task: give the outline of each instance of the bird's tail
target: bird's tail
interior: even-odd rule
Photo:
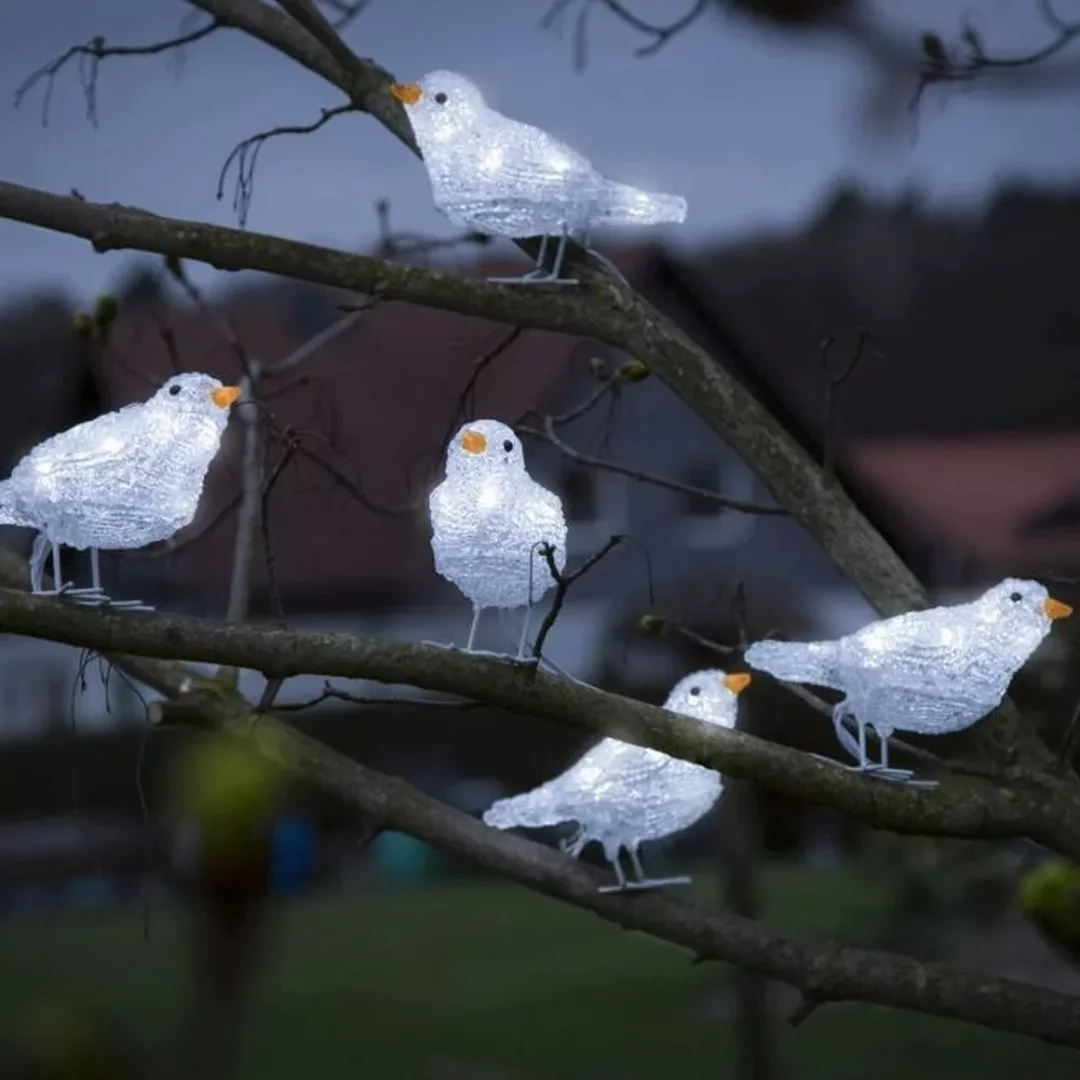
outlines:
[[[10,480],[0,481],[0,525],[10,525],[25,526],[30,524],[25,518],[20,509]]]
[[[745,652],[744,659],[750,666],[767,672],[782,681],[805,683],[842,690],[838,673],[839,646],[838,642],[783,642],[767,640],[752,644]]]
[[[495,801],[483,814],[484,823],[494,828],[507,829],[518,827],[537,828],[559,824],[567,820],[565,814],[556,806],[545,784],[533,790],[516,796]]]
[[[604,215],[605,220],[614,224],[628,224],[647,225],[684,222],[687,214],[687,201],[682,196],[649,192],[615,181],[609,181],[608,195]]]

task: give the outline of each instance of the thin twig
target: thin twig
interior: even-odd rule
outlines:
[[[764,515],[787,516],[788,512],[781,507],[771,506],[729,498],[711,490],[681,483],[659,475],[632,468],[611,460],[583,454],[567,444],[555,433],[552,417],[545,417],[543,430],[521,425],[514,429],[521,435],[527,435],[548,441],[567,457],[584,467],[608,471],[629,477],[638,481],[714,502],[721,508],[744,513]]]
[[[264,428],[256,396],[256,388],[261,370],[257,361],[252,360],[250,368],[251,376],[245,375],[241,381],[241,396],[236,408],[243,432],[240,503],[235,534],[230,587],[225,621],[232,623],[243,622],[248,614],[251,598],[256,536],[263,503],[264,469]]]
[[[43,98],[42,125],[47,127],[55,79],[61,70],[70,61],[78,57],[80,79],[85,97],[87,118],[95,128],[98,123],[97,96],[97,82],[100,64],[106,58],[156,55],[167,51],[180,49],[207,37],[224,24],[214,17],[207,25],[170,39],[142,46],[109,46],[103,36],[97,36],[84,44],[73,46],[51,62],[40,67],[24,80],[15,91],[14,104],[17,109],[31,89],[44,79],[46,85]]]
[[[832,334],[822,342],[819,357],[819,362],[825,377],[825,395],[824,408],[825,424],[822,473],[826,482],[831,481],[835,474],[836,439],[835,424],[836,419],[835,398],[837,390],[850,378],[863,358],[867,342],[873,338],[872,332],[862,327],[855,327]],[[831,353],[834,346],[840,338],[852,333],[857,334],[856,347],[851,359],[834,373],[830,367]],[[881,352],[875,347],[875,356],[881,358]]]
[[[647,57],[655,54],[676,36],[688,28],[706,12],[710,0],[695,0],[689,10],[675,22],[665,25],[656,25],[637,16],[618,0],[583,0],[575,24],[574,49],[575,69],[582,70],[587,61],[586,22],[587,15],[594,2],[598,2],[637,32],[651,39],[648,43],[636,49],[634,54],[638,57]],[[543,16],[540,24],[543,29],[556,29],[573,0],[554,0]]]
[[[332,342],[349,331],[359,321],[359,316],[373,308],[379,302],[374,298],[366,298],[351,307],[348,313],[315,335],[276,363],[264,367],[262,374],[264,378],[275,377],[286,373],[303,364]]]
[[[978,30],[969,19],[965,21],[957,43],[948,47],[936,33],[924,33],[921,39],[921,60],[917,86],[909,105],[909,109],[915,110],[929,86],[945,83],[970,82],[989,72],[1019,71],[1040,65],[1064,51],[1080,34],[1080,21],[1064,20],[1055,10],[1051,0],[1039,0],[1039,10],[1053,35],[1045,45],[1026,53],[1009,56],[994,56],[987,53]]]
[[[568,590],[575,582],[594,567],[608,554],[626,540],[625,536],[616,534],[610,537],[607,542],[574,571],[567,575],[559,570],[555,561],[555,548],[550,544],[545,542],[540,545],[539,552],[544,557],[555,584],[555,590],[552,602],[546,614],[534,643],[533,652],[533,659],[538,665],[542,657],[543,646],[560,613]]]
[[[374,0],[354,0],[350,3],[343,0],[321,0],[324,6],[336,13],[337,18],[331,22],[333,26],[339,33],[363,13],[371,4]]]
[[[432,707],[465,710],[483,707],[483,703],[470,700],[456,700],[422,699],[403,697],[375,697],[355,694],[341,689],[327,681],[318,696],[298,702],[283,703],[276,706],[276,712],[295,712],[310,709],[329,700],[333,700],[363,706],[393,706]]]
[[[237,212],[240,225],[245,227],[254,193],[255,172],[261,150],[270,139],[285,135],[304,135],[316,132],[337,116],[358,111],[357,105],[349,103],[335,107],[322,109],[318,119],[306,125],[278,126],[258,133],[241,141],[229,154],[219,172],[216,194],[218,200],[222,200],[228,173],[235,162],[237,174],[233,198],[233,209]]]

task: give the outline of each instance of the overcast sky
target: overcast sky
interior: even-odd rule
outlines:
[[[863,136],[856,118],[868,81],[861,61],[836,44],[795,48],[789,40],[723,18],[699,25],[648,60],[632,56],[642,39],[596,7],[592,20],[590,61],[584,73],[574,74],[570,39],[537,29],[548,0],[377,0],[347,34],[350,44],[405,79],[445,66],[471,75],[500,110],[549,128],[614,176],[688,196],[690,219],[672,238],[691,243],[798,223],[840,174],[893,190],[914,181],[935,201],[979,200],[1003,175],[1071,183],[1080,168],[1080,95],[1014,101],[959,94],[924,109],[917,142],[904,137],[884,146]],[[95,201],[119,201],[177,217],[236,224],[230,200],[214,199],[218,169],[235,142],[267,126],[308,122],[341,97],[319,79],[236,32],[221,32],[187,50],[181,70],[163,57],[110,60],[100,73],[98,129],[89,125],[75,67],[57,79],[48,128],[41,127],[41,92],[34,92],[18,111],[10,107],[11,91],[31,69],[73,43],[101,34],[114,43],[138,44],[173,35],[188,6],[174,0],[0,0],[0,178],[63,193],[74,187]],[[262,156],[249,228],[317,242],[356,247],[374,236],[374,200],[392,195],[394,227],[444,234],[449,228],[432,209],[423,167],[372,120],[347,115],[314,136],[271,143]],[[125,254],[94,255],[87,243],[0,221],[0,296],[55,281],[84,296],[112,283],[133,257]],[[962,13],[978,6],[987,41],[1003,49],[1020,50],[1046,39],[1027,0],[895,0],[878,5],[913,31],[934,26],[954,38]],[[690,0],[627,0],[643,17],[670,18]]]

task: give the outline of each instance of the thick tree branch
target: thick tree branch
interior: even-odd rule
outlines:
[[[0,589],[0,632],[18,633],[111,654],[127,654],[253,669],[273,679],[303,674],[408,685],[478,701],[660,750],[806,801],[835,808],[873,826],[903,833],[981,838],[1026,836],[1069,857],[1080,858],[1080,807],[1071,785],[1054,779],[998,786],[970,777],[943,777],[939,789],[921,791],[883,783],[823,762],[801,752],[521,666],[431,646],[366,637],[295,631],[158,615],[130,615],[83,610],[55,600]]]
[[[1080,998],[1011,980],[973,975],[897,955],[776,933],[756,921],[655,894],[624,896],[599,893],[600,874],[575,859],[521,837],[493,829],[415,789],[406,782],[367,768],[274,719],[237,706],[235,698],[212,695],[156,710],[161,720],[206,721],[247,739],[291,771],[361,808],[377,826],[403,831],[547,895],[592,912],[613,923],[679,945],[698,957],[727,962],[791,984],[818,1002],[861,1001],[960,1020],[1080,1048]]]

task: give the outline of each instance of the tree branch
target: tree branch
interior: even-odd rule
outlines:
[[[566,457],[583,467],[616,473],[640,482],[714,502],[721,508],[749,514],[788,516],[788,511],[781,507],[771,506],[730,498],[712,490],[682,483],[660,475],[629,467],[611,459],[584,454],[565,442],[554,430],[554,417],[544,417],[542,429],[519,425],[516,429],[519,434],[524,434],[549,442]]]
[[[15,91],[14,104],[17,109],[29,92],[42,81],[46,83],[43,98],[42,124],[47,127],[54,83],[58,73],[72,60],[78,58],[80,79],[86,102],[87,117],[96,128],[98,122],[97,105],[97,81],[100,62],[108,58],[157,55],[169,51],[180,49],[207,37],[223,25],[219,20],[214,19],[209,23],[191,32],[183,33],[170,39],[142,46],[110,46],[102,36],[95,37],[87,43],[71,47],[57,58],[34,71]]]
[[[254,194],[255,173],[260,152],[269,140],[284,135],[301,135],[315,133],[337,116],[358,111],[354,105],[348,104],[322,109],[319,118],[309,124],[279,126],[260,132],[241,141],[230,152],[219,173],[216,196],[219,201],[224,197],[225,184],[230,170],[235,163],[237,174],[233,198],[233,209],[237,212],[240,225],[245,225]]]
[[[803,800],[835,808],[870,825],[902,833],[979,838],[1026,836],[1070,858],[1080,858],[1080,809],[1074,786],[1052,777],[997,786],[975,778],[944,776],[939,787],[928,792],[886,784],[823,762],[801,752],[521,666],[435,647],[367,637],[296,631],[159,615],[108,613],[80,609],[54,599],[0,590],[0,632],[16,633],[108,653],[197,662],[260,671],[269,679],[304,674],[408,685],[473,700],[656,749]]]
[[[771,931],[758,922],[653,893],[628,896],[599,893],[600,874],[573,858],[513,834],[496,830],[428,796],[403,781],[367,768],[269,716],[254,715],[230,699],[208,695],[189,706],[167,704],[156,709],[159,720],[189,722],[199,716],[231,733],[251,739],[261,751],[300,776],[356,805],[381,828],[401,830],[540,892],[596,914],[610,922],[682,946],[696,956],[730,963],[788,983],[818,1002],[861,1001],[951,1018],[1080,1048],[1080,998],[1007,979],[978,976],[897,955],[807,939]]]

